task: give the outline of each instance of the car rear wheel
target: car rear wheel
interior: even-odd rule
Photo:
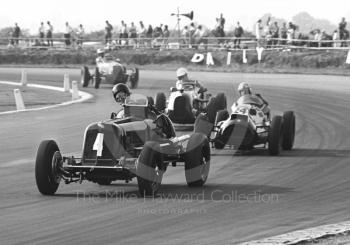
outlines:
[[[269,154],[274,156],[279,154],[280,152],[281,147],[282,129],[282,117],[280,116],[274,116],[272,120],[272,121],[268,137],[268,146]]]
[[[218,93],[216,96],[217,103],[219,108],[219,110],[223,110],[227,108],[227,99],[224,93]]]
[[[100,87],[101,79],[101,75],[97,67],[96,66],[95,73],[95,82],[94,86],[96,90],[97,89]]]
[[[209,120],[207,116],[201,113],[197,117],[194,124],[194,133],[201,133],[207,136],[208,137],[210,137],[210,135],[213,129],[213,123],[209,122]]]
[[[295,115],[293,111],[288,111],[283,114],[283,134],[282,149],[285,150],[290,150],[293,148],[295,136]]]
[[[215,97],[210,99],[207,108],[208,117],[210,122],[213,123],[215,122],[215,119],[218,111],[226,109],[227,105],[227,102],[226,97],[224,93],[220,93]]]
[[[163,172],[164,172],[162,168],[163,164],[162,156],[160,152],[160,148],[159,143],[155,142],[146,142],[144,146],[138,159],[136,170],[139,192],[143,196],[155,196],[160,187],[163,176]]]
[[[166,109],[166,97],[164,93],[160,92],[158,92],[155,97],[155,106],[158,110],[163,111]]]
[[[60,170],[62,166],[62,157],[56,142],[52,140],[45,140],[40,143],[37,153],[36,158],[35,169],[35,173],[36,183],[39,191],[44,195],[53,195],[57,191],[61,178]]]
[[[132,70],[132,74],[130,76],[130,80],[131,86],[130,86],[132,89],[137,88],[138,84],[139,76],[139,69],[137,68],[133,68]]]
[[[185,161],[185,174],[187,185],[190,187],[196,187],[203,186],[208,178],[210,166],[210,147],[209,142],[207,138],[204,134],[199,133],[195,133],[190,136],[184,157]]]
[[[85,66],[81,68],[81,81],[82,87],[87,87],[91,78],[91,75],[87,66]]]

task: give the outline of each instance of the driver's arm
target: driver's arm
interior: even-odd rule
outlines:
[[[256,96],[260,98],[263,102],[264,104],[269,105],[267,101],[260,95],[262,94],[256,94]]]

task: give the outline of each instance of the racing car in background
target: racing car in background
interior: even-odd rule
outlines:
[[[157,93],[154,100],[155,106],[158,110],[165,112],[173,122],[176,129],[181,130],[193,130],[194,124],[196,118],[199,114],[204,113],[207,115],[210,122],[214,123],[216,113],[220,110],[226,109],[227,105],[227,101],[226,97],[224,93],[218,93],[214,98],[211,94],[207,93],[207,89],[205,88],[196,89],[196,84],[193,82],[190,82],[183,84],[182,89],[178,89],[173,87],[170,88],[170,94],[168,102],[164,93],[162,92]]]
[[[103,78],[106,82],[106,83],[113,84],[121,83],[128,84],[130,88],[137,88],[138,84],[139,76],[139,68],[133,68],[128,70],[125,66],[121,64],[119,59],[114,59],[110,54],[106,54],[104,58],[104,62],[98,63],[96,65],[94,73],[91,73],[87,66],[81,67],[81,84],[83,87],[87,87],[91,81],[96,89],[98,89]]]
[[[281,149],[286,150],[290,150],[293,148],[295,136],[295,127],[296,119],[293,111],[285,111],[282,116],[276,115],[270,119],[270,115],[265,114],[262,109],[264,103],[259,97],[250,95],[243,95],[238,100],[231,108],[231,114],[226,110],[220,110],[217,114],[213,125],[206,116],[202,114],[196,119],[194,131],[203,133],[208,136],[210,141],[216,149],[223,149],[226,145],[241,150],[251,150],[260,145],[264,148],[268,149],[270,155],[278,155]]]
[[[103,185],[109,185],[112,181],[119,180],[129,181],[137,177],[139,191],[142,196],[155,195],[161,184],[163,174],[169,165],[176,166],[178,162],[184,162],[186,182],[190,186],[203,186],[207,179],[210,166],[210,147],[208,139],[204,134],[198,133],[177,137],[171,120],[164,114],[159,112],[149,101],[145,96],[133,94],[124,102],[124,118],[114,118],[114,112],[111,119],[90,124],[85,130],[82,157],[62,156],[57,143],[53,140],[45,140],[40,143],[36,158],[35,171],[36,183],[39,191],[44,195],[53,195],[57,190],[62,179],[66,184],[86,180]]]

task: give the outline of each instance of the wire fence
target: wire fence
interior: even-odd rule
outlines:
[[[8,38],[0,38],[0,49],[46,49],[58,50],[81,49],[95,49],[102,48],[111,50],[124,49],[154,49],[158,50],[169,49],[176,49],[215,50],[219,49],[228,50],[237,50],[241,49],[254,50],[258,47],[263,47],[269,50],[288,49],[331,50],[346,50],[350,49],[350,40],[323,40],[301,39],[266,38],[257,39],[253,38],[219,37],[184,38],[172,37],[166,38],[162,37],[156,38],[123,38],[107,41],[99,39],[79,39],[55,38],[49,39],[27,38],[16,38],[10,37]]]

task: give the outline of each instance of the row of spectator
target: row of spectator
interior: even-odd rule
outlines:
[[[131,43],[136,46],[142,45],[146,45],[152,42],[165,42],[170,36],[168,25],[160,25],[154,28],[150,24],[147,28],[141,20],[137,27],[132,21],[129,27],[124,21],[121,21],[121,28],[114,32],[119,34],[117,37],[113,37],[113,27],[106,19],[104,29],[105,33],[104,40],[106,45],[112,43],[113,38],[118,38],[118,45]],[[264,27],[260,18],[255,25],[254,33],[258,42],[262,40],[266,41],[268,46],[292,44],[294,39],[306,39],[302,34],[297,32],[298,28],[293,22],[283,23],[280,28],[277,22],[272,22],[269,17]],[[210,32],[206,31],[201,25],[196,26],[193,22],[181,30],[179,25],[176,37],[181,38],[183,43],[195,47],[202,43],[207,44],[209,36],[219,37],[218,42],[225,42],[225,30],[224,32],[225,19],[221,13],[220,18],[216,18],[216,24],[214,29]],[[338,29],[334,31],[333,35],[328,35],[323,31],[316,29],[311,32],[315,41],[330,40],[347,40],[349,37],[349,32],[346,28],[346,19],[342,18]],[[64,36],[65,46],[71,46],[73,39],[78,46],[82,46],[85,33],[84,27],[81,23],[77,28],[72,28],[67,21],[65,26]],[[39,45],[53,46],[53,27],[49,20],[45,25],[42,21],[39,28]],[[243,35],[244,31],[239,22],[237,22],[234,31],[234,48],[240,48],[240,42]],[[13,45],[17,45],[21,32],[20,28],[16,22],[12,32],[12,38],[10,42]],[[137,44],[137,39],[145,39],[145,38],[153,41],[141,41]],[[342,46],[346,45],[345,42],[339,44]]]

